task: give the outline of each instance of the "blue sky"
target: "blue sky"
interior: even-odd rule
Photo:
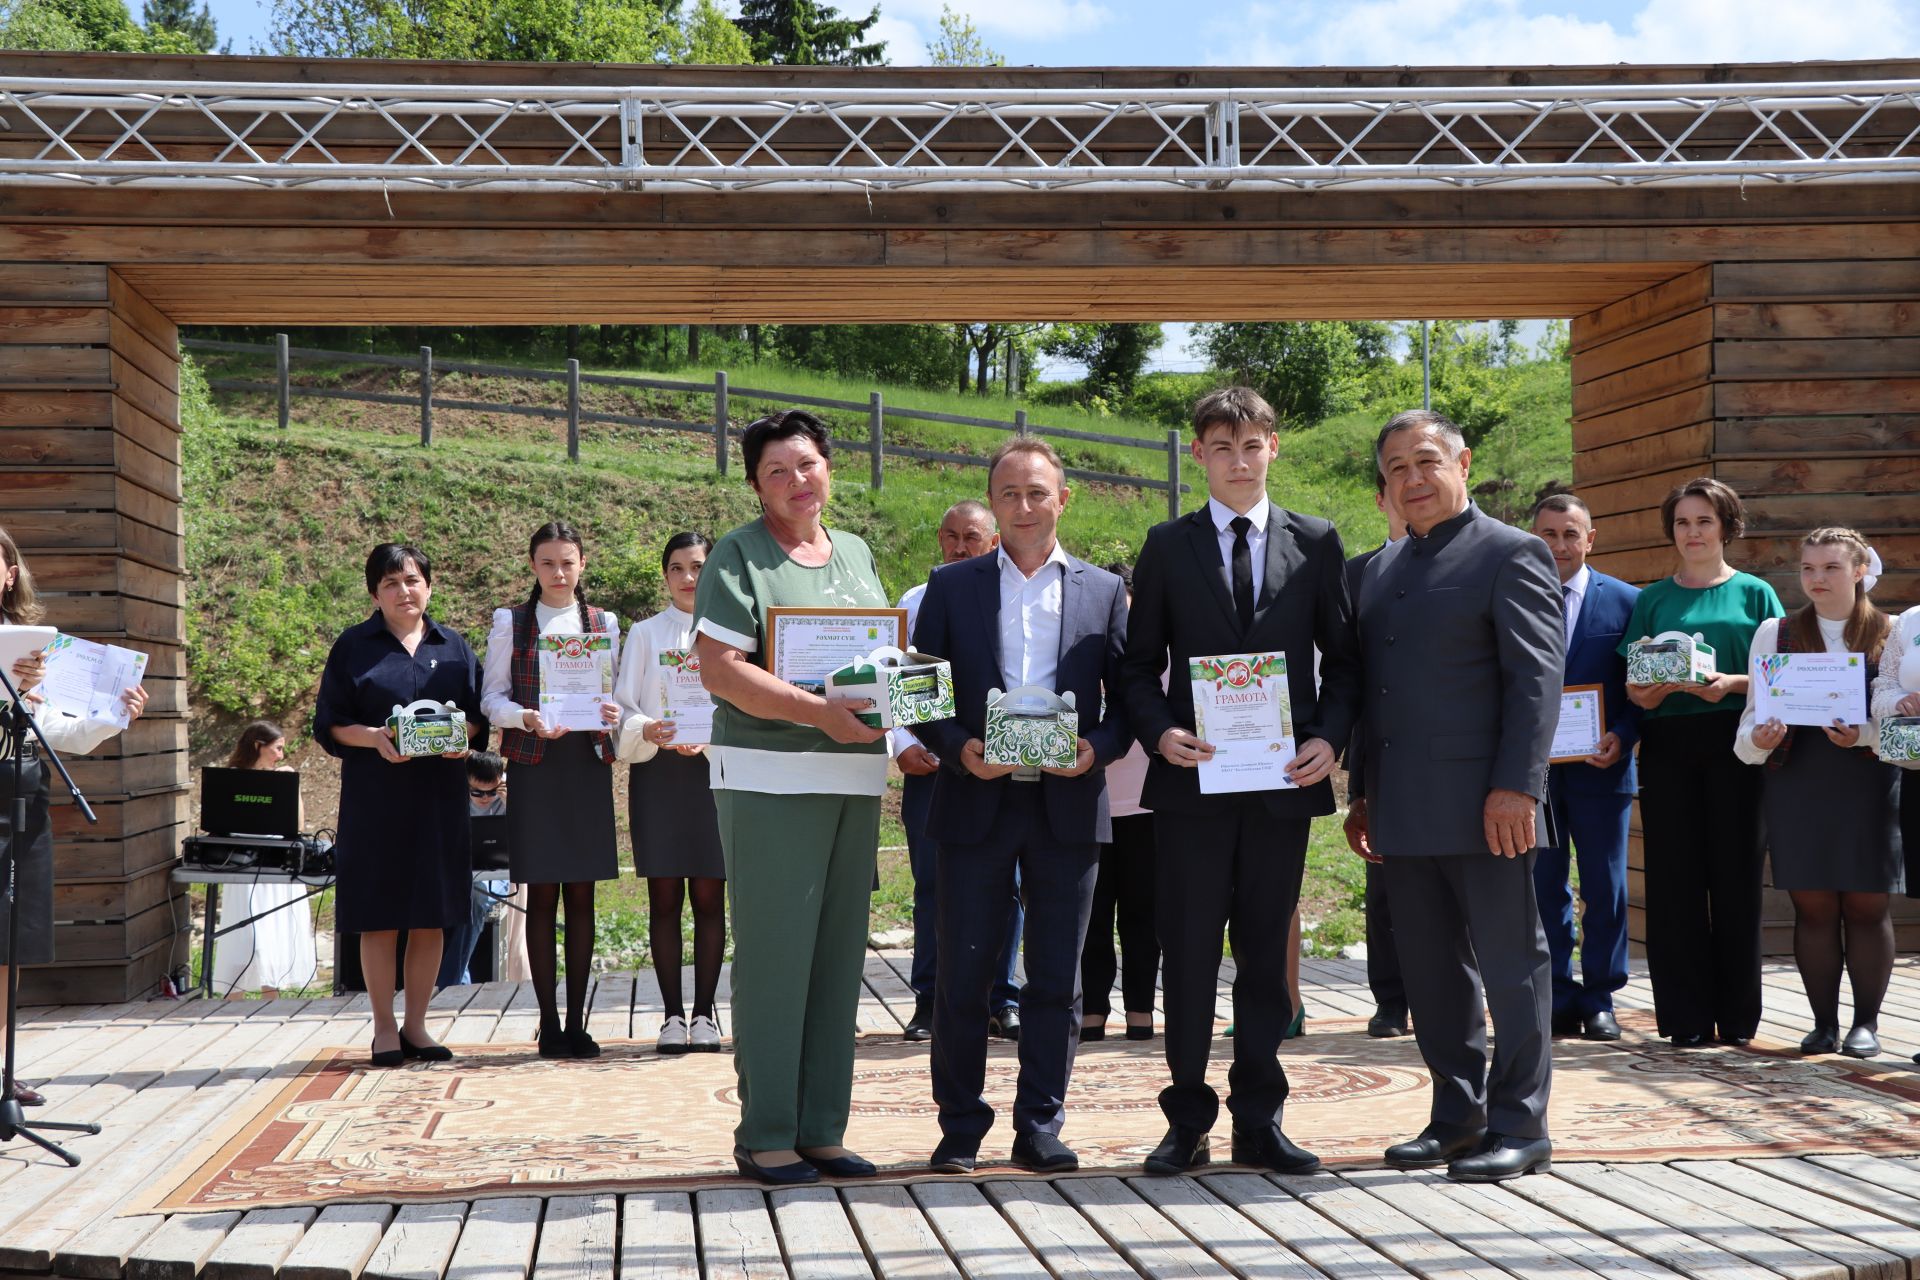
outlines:
[[[1224,0],[1198,5],[1144,0],[947,0],[973,17],[984,39],[1015,65],[1316,65],[1701,62],[1920,56],[1920,4],[1912,0],[1854,0],[1836,7],[1797,0]],[[925,61],[925,42],[936,30],[943,0],[881,0],[881,33],[889,40],[891,60],[904,65]],[[262,0],[211,0],[220,31],[243,54],[264,38],[270,5]],[[842,11],[857,11],[866,5],[843,2]]]

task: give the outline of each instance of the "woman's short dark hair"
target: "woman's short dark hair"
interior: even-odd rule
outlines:
[[[1671,543],[1674,536],[1675,513],[1679,502],[1689,497],[1700,497],[1711,505],[1725,533],[1724,540],[1729,543],[1743,535],[1745,522],[1744,506],[1737,492],[1724,482],[1712,477],[1702,476],[1689,481],[1673,489],[1661,505],[1661,519],[1666,536]]]
[[[762,417],[748,426],[741,439],[741,449],[749,482],[757,481],[757,469],[763,451],[770,444],[781,440],[804,436],[812,442],[823,458],[830,460],[831,441],[827,427],[821,420],[804,410],[791,409]]]
[[[431,561],[423,551],[409,544],[397,543],[384,543],[375,547],[368,556],[365,573],[369,595],[377,593],[381,581],[390,574],[403,571],[410,560],[423,578],[430,585],[432,581]]]
[[[670,537],[663,548],[661,556],[661,572],[665,574],[673,556],[678,552],[692,548],[711,550],[712,540],[704,534],[696,531],[683,531]]]
[[[1117,560],[1104,566],[1105,570],[1120,578],[1125,589],[1131,593],[1133,587],[1133,568],[1128,562]]]

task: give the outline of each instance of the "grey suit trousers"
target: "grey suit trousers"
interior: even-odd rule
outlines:
[[[1544,1138],[1551,1081],[1551,961],[1532,885],[1534,852],[1510,860],[1487,853],[1440,856],[1387,856],[1382,867],[1417,1045],[1433,1079],[1432,1123],[1454,1132],[1483,1130],[1516,1138]],[[1486,1014],[1491,1014],[1497,1039],[1490,1066],[1486,1049]]]

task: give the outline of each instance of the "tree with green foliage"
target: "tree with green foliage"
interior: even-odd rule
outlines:
[[[740,15],[735,21],[748,38],[755,62],[791,65],[874,65],[885,61],[885,41],[863,42],[880,15],[877,4],[865,19],[842,17],[835,7],[812,0],[742,0]]]
[[[970,16],[955,12],[950,6],[943,4],[939,25],[939,37],[926,45],[929,64],[935,66],[964,67],[1005,66],[1004,56],[986,45]]]
[[[784,325],[771,328],[772,345],[778,357],[792,364],[823,373],[931,388],[949,387],[956,358],[954,340],[942,325]]]
[[[685,51],[675,61],[690,64],[713,65],[745,65],[755,61],[750,43],[745,33],[713,0],[697,0],[693,11],[685,17],[681,25]]]
[[[1049,326],[1039,344],[1044,353],[1078,362],[1087,369],[1083,385],[1085,394],[1113,404],[1130,397],[1147,360],[1163,339],[1163,330],[1160,324],[1105,323],[1066,323]]]
[[[576,61],[651,62],[669,60],[682,46],[678,26],[661,6],[648,0],[274,0],[268,38],[270,52],[289,56],[557,62]]]
[[[1387,350],[1380,331],[1361,323],[1336,321],[1264,322],[1207,324],[1196,327],[1198,343],[1215,368],[1259,390],[1272,406],[1281,427],[1307,427],[1334,412],[1349,398],[1356,378],[1369,359]]]
[[[170,31],[185,37],[199,53],[213,52],[217,41],[216,25],[208,4],[203,1],[196,8],[193,0],[145,0],[142,13],[142,24],[150,34],[161,31]]]
[[[135,22],[124,0],[0,0],[0,47],[28,50],[106,51],[134,53],[195,53],[203,51],[189,34],[163,27],[146,30]]]

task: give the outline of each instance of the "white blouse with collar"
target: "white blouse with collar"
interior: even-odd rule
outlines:
[[[1737,731],[1734,747],[1735,753],[1745,764],[1756,765],[1765,763],[1773,749],[1757,747],[1752,738],[1757,724],[1754,695],[1750,692]],[[1778,652],[1778,629],[1787,619],[1768,619],[1760,624],[1751,643],[1747,668],[1751,672],[1755,659]],[[1849,651],[1845,641],[1846,620],[1817,619],[1826,653],[1844,653]],[[1878,740],[1877,719],[1870,708],[1869,723],[1861,727],[1858,746],[1872,747]],[[1813,728],[1806,728],[1805,732],[1821,732]]]
[[[513,642],[513,609],[501,608],[493,612],[482,676],[481,711],[495,729],[521,729],[525,709],[512,700],[511,681]],[[557,608],[536,602],[535,618],[538,634],[580,634],[582,630],[579,607],[573,604]],[[603,610],[613,637],[613,659],[617,671],[619,663],[620,625],[618,617],[610,611]]]
[[[1896,716],[1896,705],[1910,694],[1920,694],[1920,605],[1901,613],[1894,621],[1884,649],[1878,676],[1872,685],[1870,710],[1877,720]]]
[[[672,605],[668,609],[633,624],[627,638],[615,687],[615,698],[621,709],[617,758],[628,763],[643,763],[657,756],[659,745],[645,740],[646,726],[659,719],[665,697],[658,654],[666,649],[687,649],[693,647],[693,615]]]

